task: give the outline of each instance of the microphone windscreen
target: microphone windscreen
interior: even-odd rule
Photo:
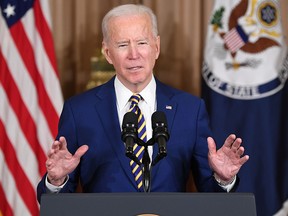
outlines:
[[[126,125],[132,125],[137,126],[138,122],[137,115],[133,112],[128,112],[124,115],[122,125],[122,129],[126,127],[128,126]]]
[[[161,124],[163,126],[167,127],[167,121],[165,113],[161,111],[157,111],[153,113],[152,118],[152,129],[154,129],[160,125]]]

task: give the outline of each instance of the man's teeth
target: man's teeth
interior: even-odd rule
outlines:
[[[128,69],[133,70],[141,68],[140,66],[135,66],[137,67],[131,67]]]

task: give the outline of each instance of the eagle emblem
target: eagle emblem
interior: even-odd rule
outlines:
[[[236,98],[243,99],[252,99],[270,95],[282,88],[287,78],[287,67],[286,46],[282,32],[281,19],[279,11],[279,3],[275,0],[233,0],[226,1],[216,0],[215,7],[212,16],[208,33],[203,70],[203,76],[209,86],[220,93]]]

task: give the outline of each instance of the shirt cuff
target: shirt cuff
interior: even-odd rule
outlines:
[[[59,193],[59,192],[66,184],[69,179],[69,175],[67,175],[65,182],[63,184],[59,186],[51,185],[53,184],[49,183],[48,178],[46,175],[45,183],[47,191],[47,193]]]
[[[230,184],[224,186],[219,184],[220,187],[222,187],[222,189],[227,191],[228,192],[232,191],[231,190],[234,186],[236,182],[236,178],[237,180],[236,175],[234,179]]]
[[[234,186],[236,182],[237,176],[236,178],[236,174],[234,177],[232,181],[228,183],[223,184],[223,182],[221,182],[221,180],[216,177],[214,173],[213,177],[214,175],[214,178],[220,187],[224,190],[228,192],[232,191],[231,190]]]

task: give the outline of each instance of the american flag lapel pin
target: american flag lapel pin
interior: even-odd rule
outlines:
[[[172,106],[168,105],[166,105],[166,109],[168,110],[172,110]]]

